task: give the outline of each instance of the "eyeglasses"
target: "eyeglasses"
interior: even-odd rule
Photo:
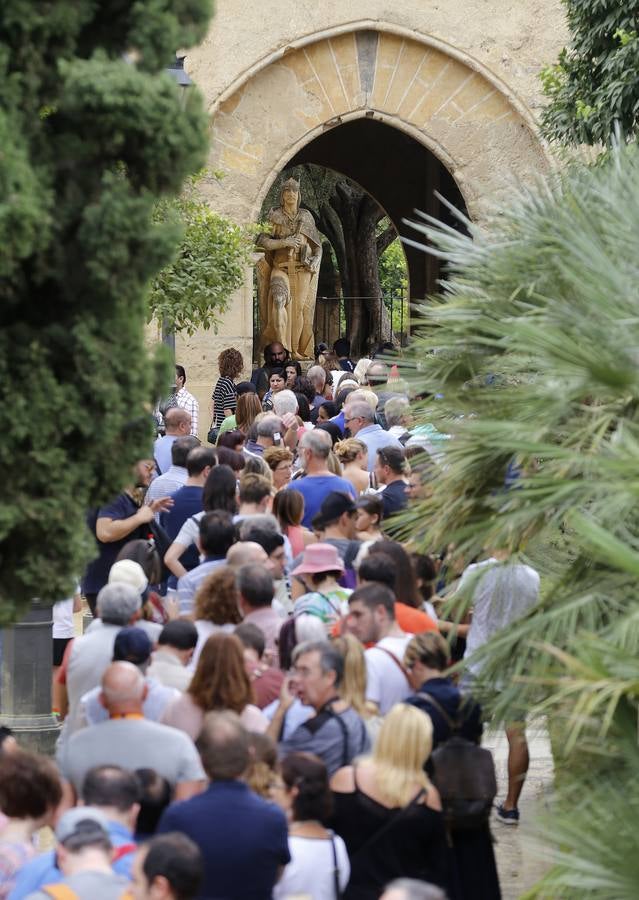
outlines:
[[[354,417],[348,418],[344,417],[344,423],[347,424],[358,419],[362,420],[362,416],[356,416]]]

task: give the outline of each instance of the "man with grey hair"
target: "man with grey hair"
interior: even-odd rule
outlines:
[[[401,443],[395,436],[390,434],[374,421],[375,415],[368,403],[360,400],[352,401],[350,397],[345,406],[344,423],[352,435],[365,444],[368,449],[368,471],[373,471],[375,464],[377,451],[389,446],[396,447],[402,449]]]
[[[315,390],[315,396],[311,404],[313,409],[317,410],[326,399],[324,392],[326,384],[326,373],[323,367],[319,365],[314,365],[309,368],[307,372],[307,377],[311,382]]]
[[[197,793],[204,787],[205,777],[198,754],[191,739],[182,731],[144,718],[143,705],[148,689],[144,676],[132,663],[122,661],[109,664],[102,678],[101,702],[109,713],[109,719],[81,730],[58,748],[57,761],[62,774],[78,794],[88,771],[96,766],[111,764],[129,770],[152,768],[172,786],[175,799],[185,799]]]
[[[285,389],[273,395],[273,408],[275,415],[281,418],[287,415],[296,415],[298,411],[298,402],[293,391]]]
[[[281,418],[271,414],[263,415],[254,424],[249,431],[249,438],[243,450],[244,453],[250,456],[262,456],[265,448],[282,444],[282,437],[285,430]],[[255,438],[251,440],[254,428]]]
[[[355,490],[350,481],[330,472],[327,466],[328,457],[332,447],[332,441],[330,436],[327,432],[319,430],[313,430],[304,434],[299,444],[299,455],[305,475],[301,478],[291,482],[287,488],[299,491],[304,498],[304,515],[302,521],[302,525],[307,528],[311,528],[313,519],[327,494],[333,491],[338,491],[348,494],[356,500]]]
[[[132,585],[121,582],[114,582],[103,587],[97,595],[97,613],[99,617],[92,622],[86,633],[69,644],[58,675],[62,713],[68,708],[60,740],[65,742],[81,725],[81,697],[99,684],[102,675],[112,660],[115,637],[123,627],[134,624],[140,616],[141,604],[141,594]]]
[[[243,618],[243,622],[256,625],[264,635],[267,649],[275,653],[277,649],[277,644],[283,620],[273,607],[274,589],[274,583],[272,574],[265,566],[253,565],[244,565],[237,571],[236,582],[239,595],[239,608]]]
[[[384,410],[388,433],[395,436],[403,445],[410,436],[409,428],[411,424],[410,404],[407,396],[392,396],[386,402]]]
[[[199,846],[204,862],[204,879],[197,896],[233,900],[270,897],[284,867],[290,860],[287,823],[283,812],[274,804],[266,801],[250,790],[242,778],[250,763],[249,735],[234,712],[212,712],[206,716],[197,745],[210,783],[205,792],[183,803],[173,804],[163,812],[156,833],[182,832]]]
[[[293,675],[288,683],[294,686],[296,695],[303,704],[313,707],[316,714],[298,727],[288,739],[281,740],[286,713],[294,701],[293,695],[284,687],[281,692],[279,704],[267,731],[274,740],[279,740],[279,748],[282,758],[293,752],[306,752],[316,754],[325,762],[330,776],[341,767],[349,765],[354,758],[370,749],[370,741],[364,721],[352,707],[340,697],[340,685],[343,677],[344,665],[343,657],[329,641],[316,641],[299,644],[293,652]]]

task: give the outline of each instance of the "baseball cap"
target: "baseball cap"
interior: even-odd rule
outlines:
[[[140,564],[132,560],[125,559],[116,562],[112,565],[109,572],[108,583],[125,583],[131,585],[141,594],[145,591],[148,585],[148,580]]]
[[[152,650],[152,643],[147,633],[138,627],[132,626],[128,626],[121,629],[115,637],[113,652],[113,661],[127,661],[139,666],[146,662],[150,657]]]
[[[62,815],[57,824],[55,831],[55,835],[58,842],[63,843],[76,836],[84,836],[90,843],[90,838],[94,836],[96,840],[106,840],[110,841],[108,819],[99,809],[88,806],[79,806],[69,810]]]
[[[328,523],[334,522],[342,515],[347,512],[352,513],[356,511],[356,505],[352,498],[347,494],[340,491],[332,491],[326,496],[319,509],[319,518],[321,522]]]

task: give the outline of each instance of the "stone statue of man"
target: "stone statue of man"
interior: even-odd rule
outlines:
[[[300,208],[300,184],[291,177],[282,186],[279,206],[270,210],[267,217],[272,232],[259,234],[256,245],[265,251],[264,258],[257,264],[261,325],[260,346],[264,346],[273,341],[279,341],[290,350],[294,359],[313,358],[314,337],[313,324],[321,256],[321,239],[310,211]]]

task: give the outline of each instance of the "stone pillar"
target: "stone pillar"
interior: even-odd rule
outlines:
[[[0,630],[0,724],[10,727],[23,747],[52,756],[59,731],[57,719],[51,711],[52,645],[52,607],[34,600],[20,621],[9,627]]]

